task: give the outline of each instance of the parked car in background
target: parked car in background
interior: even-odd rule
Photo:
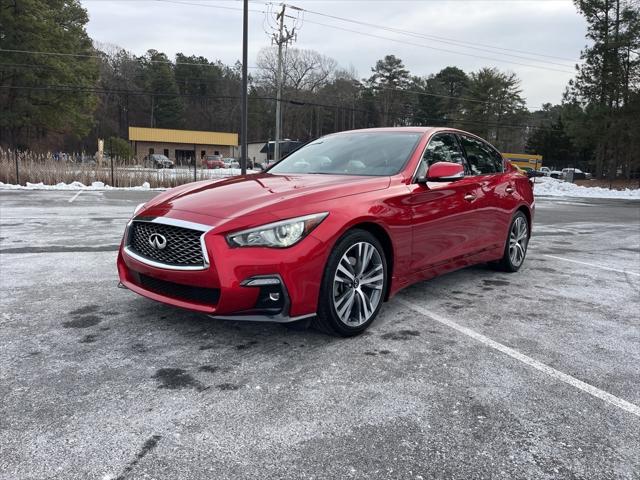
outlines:
[[[213,169],[226,168],[226,165],[221,155],[205,155],[202,160],[202,168]]]
[[[571,173],[573,173],[573,180],[576,180],[591,179],[592,175],[577,168],[563,168],[562,171],[562,178],[565,179]]]
[[[544,173],[538,171],[531,167],[521,167],[529,178],[540,177],[544,176]]]
[[[524,263],[534,215],[534,198],[530,180],[515,170],[492,145],[472,134],[449,128],[412,127],[355,130],[329,135],[307,144],[261,174],[183,185],[159,194],[136,209],[126,228],[117,263],[121,285],[153,300],[226,319],[281,322],[312,321],[319,330],[343,336],[355,336],[370,327],[385,301],[411,284],[475,263],[492,262],[505,272],[516,272]],[[458,288],[468,288],[460,275]]]
[[[223,158],[223,161],[225,165],[225,168],[240,168],[240,165],[238,161],[233,158]]]
[[[551,169],[547,167],[540,167],[537,171],[543,174],[543,176],[550,176],[551,172]]]
[[[552,178],[558,179],[562,179],[563,175],[563,171],[553,170],[549,172],[549,176]]]
[[[143,160],[145,165],[149,168],[155,168],[159,169],[164,168],[174,168],[175,166],[174,162],[164,155],[162,154],[149,154],[151,155],[145,156]]]

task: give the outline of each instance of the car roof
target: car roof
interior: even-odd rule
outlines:
[[[473,133],[462,130],[456,128],[446,127],[420,126],[408,126],[406,127],[383,127],[349,130],[325,135],[327,136],[353,133],[360,132],[395,132],[418,133],[425,135],[429,135],[440,132],[452,132],[467,135],[478,139],[488,144],[498,152],[501,151],[487,140]]]
[[[382,127],[358,129],[337,132],[334,134],[344,134],[360,132],[400,132],[413,133],[430,134],[442,131],[457,132],[457,133],[466,134],[474,137],[481,138],[474,134],[466,131],[455,128],[447,127],[421,126],[404,126],[402,127]]]

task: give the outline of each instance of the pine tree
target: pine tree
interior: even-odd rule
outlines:
[[[371,90],[378,101],[379,105],[380,117],[381,126],[397,126],[407,123],[408,111],[408,107],[411,102],[411,97],[402,91],[408,89],[411,78],[409,72],[405,67],[402,60],[393,55],[386,55],[384,59],[378,60],[374,68],[372,68],[373,75],[366,81],[367,87]]]
[[[165,54],[154,50],[149,50],[145,56],[140,59],[143,68],[146,81],[146,91],[150,92],[151,100],[151,127],[164,128],[182,128],[184,124],[184,104],[180,96],[174,72],[174,67]]]
[[[576,114],[567,125],[576,143],[587,143],[586,135],[595,146],[595,168],[597,176],[613,178],[622,166],[628,173],[638,160],[639,152],[632,147],[638,144],[640,134],[636,119],[640,112],[632,110],[632,100],[638,93],[640,78],[640,59],[638,53],[640,46],[640,11],[633,0],[576,0],[575,4],[588,23],[587,38],[593,43],[582,51],[582,61],[575,79],[571,81],[565,94],[565,102],[581,110],[582,115]]]
[[[503,73],[494,68],[484,68],[471,73],[467,93],[465,97],[465,119],[468,129],[491,142],[504,151],[518,150],[524,147],[524,138],[521,131],[512,129],[513,125],[517,125],[529,115],[525,107],[525,102],[521,94],[520,81],[514,73]]]
[[[98,75],[98,64],[92,44],[85,29],[89,17],[77,0],[15,0],[2,3],[0,10],[0,104],[0,145],[25,148],[48,134],[83,136],[92,128],[92,113],[96,104],[95,96],[87,90],[95,87]],[[47,52],[61,52],[71,54],[66,56],[47,55]]]

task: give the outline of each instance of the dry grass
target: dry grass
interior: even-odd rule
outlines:
[[[124,163],[114,159],[113,174],[109,163],[100,167],[92,163],[76,163],[72,161],[55,160],[50,154],[22,153],[17,154],[18,164],[19,182],[16,175],[16,154],[11,151],[0,149],[0,182],[12,184],[41,183],[48,185],[55,185],[59,183],[70,183],[77,181],[85,185],[90,185],[94,182],[102,182],[107,185],[118,187],[129,187],[140,186],[147,182],[152,188],[172,187],[195,181],[193,169],[183,168],[160,170],[141,167],[130,162]],[[230,176],[231,172],[225,169],[215,170],[204,170],[198,169],[197,180],[202,180]]]

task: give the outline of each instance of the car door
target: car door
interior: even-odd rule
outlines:
[[[464,151],[466,160],[473,176],[479,186],[478,199],[476,206],[476,218],[478,222],[477,235],[477,242],[479,249],[488,249],[504,246],[506,235],[511,219],[511,213],[517,206],[517,201],[514,197],[515,186],[512,178],[515,173],[506,171],[503,158],[499,152],[489,144],[478,138],[469,135],[459,134],[459,139]]]
[[[454,133],[438,133],[431,138],[424,152],[413,182],[409,186],[411,191],[408,200],[412,218],[412,271],[417,272],[429,269],[458,257],[467,255],[473,252],[475,248],[474,236],[479,224],[474,212],[479,193],[479,186],[476,178],[466,175],[461,179],[454,181],[417,183],[416,179],[426,176],[429,166],[442,161],[460,163],[466,167],[463,152]]]

